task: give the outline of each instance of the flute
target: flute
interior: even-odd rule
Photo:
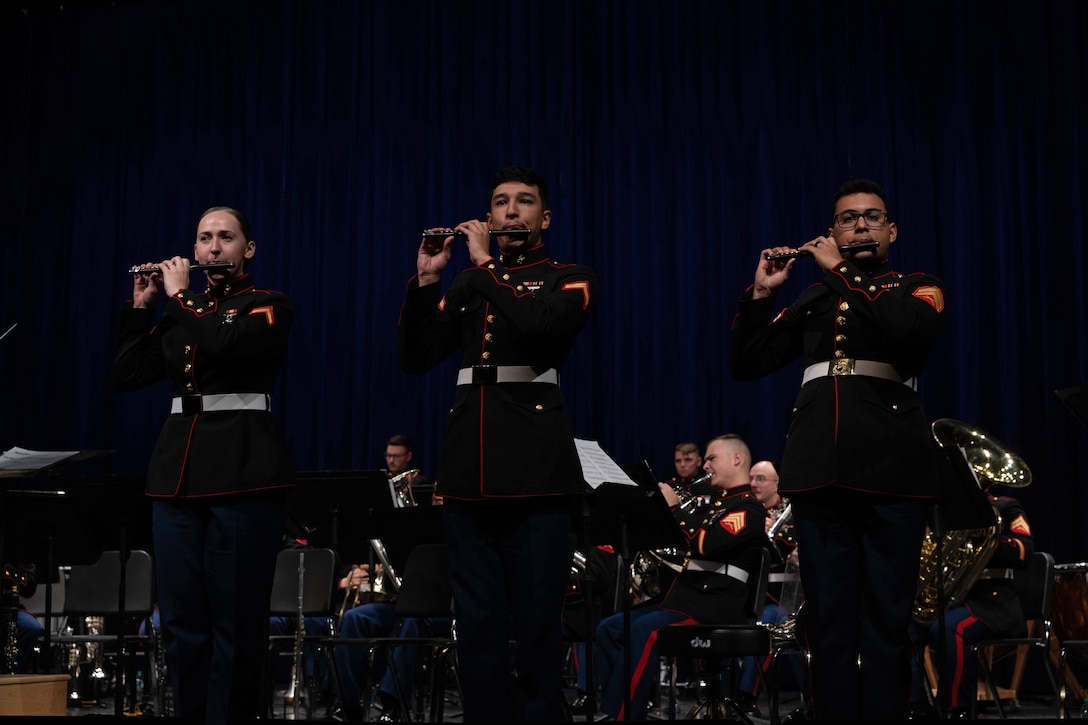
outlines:
[[[515,228],[513,229],[489,229],[488,232],[490,236],[528,237],[532,230],[528,229]],[[425,230],[422,234],[423,239],[434,239],[439,238],[443,239],[449,236],[463,238],[467,235],[460,231],[431,231]]]
[[[235,268],[235,264],[231,262],[220,262],[216,263],[191,265],[190,271],[222,271]],[[161,273],[161,268],[158,266],[150,266],[146,267],[138,265],[134,265],[127,271],[132,274],[146,274]]]
[[[793,259],[801,257],[812,256],[811,252],[807,250],[798,250],[794,251],[781,253],[768,253],[764,258],[770,261],[775,261]],[[851,245],[839,245],[837,250],[841,253],[851,253],[869,250],[876,250],[879,246],[879,242],[865,242]]]

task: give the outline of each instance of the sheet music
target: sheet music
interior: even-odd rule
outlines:
[[[81,451],[37,451],[25,449],[18,447],[14,447],[0,454],[0,472],[32,472],[44,469],[79,454]]]
[[[584,477],[591,489],[595,489],[603,483],[608,482],[638,487],[635,481],[612,459],[603,450],[597,442],[575,438],[574,442],[580,459]]]

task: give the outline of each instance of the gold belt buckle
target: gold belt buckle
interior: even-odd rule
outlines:
[[[830,369],[830,375],[836,376],[849,375],[854,375],[855,359],[851,358],[842,358],[832,362]]]

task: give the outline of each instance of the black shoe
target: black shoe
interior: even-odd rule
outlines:
[[[969,719],[969,712],[964,709],[952,709],[948,715],[948,719],[953,720],[965,720]]]
[[[937,712],[932,706],[927,703],[915,703],[911,702],[909,710],[908,719],[927,720],[934,720],[939,719]]]
[[[797,707],[781,718],[781,722],[790,722],[811,719],[807,710],[805,707]]]
[[[585,693],[579,695],[576,699],[571,702],[569,706],[572,713],[579,714],[583,714],[586,707],[588,698]]]
[[[734,699],[742,712],[749,717],[762,718],[762,715],[756,703],[754,695],[744,692],[738,692]]]

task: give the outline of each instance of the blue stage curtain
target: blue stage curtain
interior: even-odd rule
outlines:
[[[803,243],[828,230],[830,195],[848,175],[872,177],[885,187],[901,234],[891,256],[897,269],[938,273],[948,284],[949,323],[921,383],[929,418],[953,417],[985,430],[1029,462],[1036,482],[1020,492],[1040,544],[1061,560],[1087,558],[1088,434],[1053,393],[1087,379],[1085,272],[1088,5],[1078,0],[959,2],[525,0],[458,2],[391,0],[117,0],[7,4],[0,25],[0,195],[5,236],[0,311],[0,363],[4,392],[0,447],[110,450],[109,471],[142,472],[168,405],[166,386],[119,396],[108,385],[119,306],[131,294],[130,265],[191,252],[197,217],[209,205],[236,205],[254,222],[257,284],[286,291],[298,307],[290,354],[274,402],[301,470],[383,468],[384,440],[401,431],[416,439],[416,463],[432,476],[452,390],[454,362],[419,377],[400,373],[395,355],[396,321],[422,228],[484,217],[492,172],[512,163],[534,166],[550,180],[553,224],[546,237],[555,259],[590,263],[600,275],[601,303],[563,375],[576,435],[597,440],[621,463],[647,459],[660,479],[671,475],[673,443],[737,431],[750,441],[756,458],[778,458],[801,366],[753,383],[734,382],[724,366],[731,320],[764,246]],[[783,295],[783,303],[819,276],[803,259]],[[452,267],[470,263],[460,248]]]

